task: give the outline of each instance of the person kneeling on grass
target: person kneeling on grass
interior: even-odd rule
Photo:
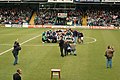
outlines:
[[[43,36],[42,34],[42,39],[43,43],[47,42],[50,43],[50,42],[46,36],[45,33]]]
[[[64,50],[65,56],[69,54],[67,53],[71,51],[71,47],[69,43],[67,42],[69,41],[65,41],[64,46]]]
[[[77,56],[76,51],[76,44],[70,44],[71,48],[71,50],[75,56]]]
[[[72,54],[72,53],[76,56],[77,56],[76,53],[76,44],[70,44],[67,42],[64,44],[66,45],[65,50],[65,54],[69,55],[68,54],[68,53]]]
[[[83,43],[84,36],[82,32],[78,32],[78,43]]]

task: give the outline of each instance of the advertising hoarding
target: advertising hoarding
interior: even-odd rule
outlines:
[[[120,2],[120,0],[102,0],[102,2]]]
[[[73,0],[48,0],[48,2],[60,3],[73,3]]]
[[[24,0],[22,1],[26,1],[37,2],[47,2],[47,0]]]
[[[100,0],[75,0],[75,2],[100,2]]]
[[[20,0],[0,0],[1,1],[22,1]]]

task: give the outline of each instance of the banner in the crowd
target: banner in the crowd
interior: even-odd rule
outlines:
[[[87,0],[87,2],[94,2],[94,0]]]
[[[87,0],[78,0],[81,2],[87,2]]]
[[[48,0],[48,2],[60,3],[73,3],[73,0]]]
[[[100,2],[100,0],[75,0],[75,2]]]
[[[72,25],[72,21],[68,22],[67,21],[67,25],[71,25],[70,26]]]
[[[80,2],[80,0],[75,0],[75,2]]]
[[[58,13],[58,17],[63,18],[67,17],[67,13]]]
[[[0,0],[1,1],[22,1],[20,0]]]
[[[20,0],[7,0],[10,1],[22,1]]]
[[[102,0],[102,2],[120,2],[120,0]]]
[[[100,2],[100,0],[94,0],[94,2]]]
[[[22,1],[20,0],[0,0],[1,1]]]
[[[35,2],[47,2],[47,0],[21,0],[24,1]]]

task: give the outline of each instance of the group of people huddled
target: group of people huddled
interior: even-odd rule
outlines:
[[[48,43],[52,42],[53,43],[57,43],[58,41],[59,45],[62,58],[63,57],[67,55],[69,54],[67,53],[74,54],[76,57],[76,43],[78,42],[79,43],[83,43],[83,37],[84,37],[82,32],[80,32],[76,30],[69,29],[63,30],[64,29],[61,29],[57,30],[48,30],[43,32],[42,35],[42,42],[45,43],[45,42]]]
[[[64,40],[71,43],[78,43],[76,42],[80,43],[83,43],[83,37],[84,37],[82,32],[80,32],[76,30],[69,29],[63,30],[64,29],[61,29],[57,30],[48,30],[43,32],[42,35],[42,42],[45,43],[45,42],[48,43],[52,43],[50,42],[55,43],[57,43],[60,39],[62,35],[63,39]]]

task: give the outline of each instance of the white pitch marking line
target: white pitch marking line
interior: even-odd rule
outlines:
[[[10,46],[14,44],[12,44],[0,44],[2,46]]]
[[[25,41],[20,44],[21,45],[22,45],[38,37],[42,35],[37,35],[39,36],[36,36]],[[13,47],[5,51],[0,53],[0,55],[4,55],[3,54],[8,52],[13,49]]]
[[[97,41],[96,38],[90,37],[86,37],[84,38],[89,38],[93,40],[94,41],[89,42],[85,42],[84,44],[88,44],[93,43]]]
[[[45,43],[43,44],[39,44],[41,45],[36,44],[38,45],[34,44],[22,45],[23,46],[58,46],[58,44],[54,44],[53,42],[53,44]],[[12,44],[0,44],[0,45],[5,46],[12,46]]]
[[[50,44],[48,43],[44,43],[39,45],[32,44],[26,45],[21,45],[23,46],[27,46],[25,47],[30,46],[37,46],[35,47],[40,46],[58,46],[58,44],[53,44],[55,43],[51,44],[53,43]],[[84,37],[87,38],[94,40],[90,42],[86,42],[83,44],[88,44],[93,43],[97,41],[95,38],[91,37]],[[0,45],[7,46],[12,46],[12,44],[0,44]],[[23,44],[24,44],[24,43],[23,42]]]
[[[49,47],[54,46],[59,46],[56,44],[48,44],[50,43],[47,44],[43,45],[45,44],[39,45],[24,45],[22,46],[27,46],[25,47],[30,46],[32,47],[33,46],[37,47],[42,46],[47,46],[47,47],[51,46]]]
[[[0,34],[1,35],[35,35],[33,34]]]

